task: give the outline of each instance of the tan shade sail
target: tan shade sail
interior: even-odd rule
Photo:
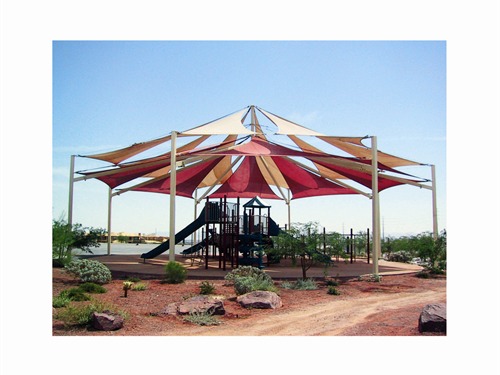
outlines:
[[[125,148],[104,153],[84,156],[84,157],[96,159],[108,162],[115,164],[118,164],[140,153],[150,149],[162,143],[166,142],[170,140],[170,135],[150,141],[145,142],[137,143]]]
[[[281,117],[273,114],[262,109],[258,107],[258,110],[262,113],[271,121],[278,127],[277,135],[278,134],[290,135],[288,134],[296,135],[301,135],[318,136],[322,135],[322,134],[310,129],[292,122]]]
[[[361,143],[361,139],[355,138],[349,138],[326,136],[318,136],[318,138],[356,157],[368,160],[371,159],[371,148],[366,147]],[[417,165],[421,165],[421,163],[398,157],[379,151],[377,153],[379,162],[390,167]]]
[[[247,115],[245,114],[249,111],[248,107],[230,115],[221,118],[200,126],[184,131],[179,134],[184,135],[210,135],[231,134],[235,135],[240,134],[253,134],[253,132],[242,125],[242,119]]]

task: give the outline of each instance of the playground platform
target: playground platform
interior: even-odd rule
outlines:
[[[161,278],[165,273],[164,266],[168,261],[168,254],[163,254],[153,259],[144,260],[138,255],[104,255],[82,256],[85,258],[98,260],[107,266],[114,275],[121,276],[132,275],[144,278]],[[188,270],[187,278],[207,280],[223,279],[226,274],[232,270],[229,263],[226,264],[226,271],[219,267],[219,260],[210,257],[207,270],[204,263],[197,259],[190,258],[180,255],[176,255],[176,261],[183,263]],[[353,278],[374,273],[374,267],[371,260],[367,262],[366,258],[359,258],[353,260],[334,262],[334,265],[326,269],[326,275],[330,277]],[[297,279],[302,277],[302,270],[299,264],[294,266],[290,259],[282,259],[278,264],[265,265],[264,270],[274,279]],[[388,275],[414,273],[421,271],[422,267],[417,265],[397,262],[389,262],[381,259],[378,263],[379,275]],[[307,278],[325,278],[325,266],[318,265],[307,269]]]

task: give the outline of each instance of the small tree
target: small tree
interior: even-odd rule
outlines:
[[[70,225],[66,223],[61,219],[57,220],[53,220],[52,235],[52,241],[53,259],[62,265],[70,261],[71,259],[71,252],[70,250],[74,242],[74,236]]]
[[[104,229],[89,227],[84,227],[80,224],[69,225],[65,220],[61,218],[58,220],[53,220],[52,235],[52,242],[53,258],[56,264],[63,265],[71,261],[72,254],[72,250],[76,248],[92,254],[91,248],[100,246],[99,239],[105,232]]]
[[[345,259],[347,255],[345,251],[346,245],[346,239],[341,233],[335,232],[327,233],[326,238],[327,253],[331,256],[335,256],[337,261],[339,261],[339,256]]]
[[[446,269],[446,230],[443,230],[438,236],[438,237],[435,241],[430,233],[424,233],[416,236],[416,246],[419,257],[429,260],[429,267],[432,271],[433,269],[442,270]]]
[[[278,236],[277,243],[282,253],[290,256],[295,264],[297,259],[299,259],[302,272],[303,279],[307,279],[307,271],[315,262],[319,262],[327,264],[331,263],[331,257],[320,252],[318,249],[322,241],[322,236],[319,232],[319,224],[316,222],[311,222],[307,223],[295,223],[291,225],[288,232],[283,232]]]

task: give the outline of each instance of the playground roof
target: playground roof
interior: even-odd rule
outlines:
[[[249,208],[267,208],[271,207],[270,205],[265,202],[258,196],[256,196],[243,205],[244,207]]]
[[[286,200],[325,195],[352,194],[363,194],[368,196],[372,185],[372,150],[363,144],[364,137],[347,137],[327,136],[254,106],[249,106],[231,114],[176,134],[177,138],[190,140],[174,149],[176,161],[176,195],[202,200],[204,197],[251,198],[258,196],[265,199],[282,199]],[[137,143],[121,149],[98,154],[84,156],[109,163],[107,167],[96,170],[79,171],[83,179],[95,178],[103,182],[120,194],[129,191],[152,192],[170,194],[170,184],[172,149],[166,152],[162,145],[162,153],[142,158],[133,158],[168,142],[172,143],[172,136],[168,135],[150,141]],[[379,191],[398,185],[407,184],[419,185],[427,180],[404,173],[396,168],[423,164],[378,151],[378,187]]]

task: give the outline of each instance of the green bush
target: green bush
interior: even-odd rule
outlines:
[[[418,272],[415,276],[419,278],[428,279],[429,277],[429,273],[425,271],[422,271]]]
[[[311,278],[306,278],[308,279],[298,279],[295,284],[296,285],[295,289],[302,290],[313,290],[318,289],[318,286],[315,280]]]
[[[314,279],[308,279],[299,279],[293,283],[291,282],[286,281],[282,282],[280,286],[285,289],[304,290],[313,290],[318,289],[318,285]]]
[[[194,312],[190,312],[190,314],[185,316],[184,320],[201,326],[218,325],[220,324],[220,321],[212,314],[208,312],[202,312],[192,311]]]
[[[332,285],[328,287],[328,289],[327,293],[331,295],[340,295],[340,293],[336,287]]]
[[[147,289],[147,285],[141,282],[137,283],[136,283],[132,286],[131,290],[136,291],[143,291]]]
[[[64,295],[59,295],[55,297],[54,297],[52,302],[52,306],[55,308],[59,308],[68,306],[71,301],[72,300],[68,297]]]
[[[326,283],[327,286],[334,286],[334,287],[339,285],[339,283],[337,281],[333,280],[327,280]]]
[[[81,284],[78,288],[84,291],[84,292],[96,294],[106,293],[107,290],[101,285],[91,282],[88,282]]]
[[[76,325],[77,326],[85,326],[90,323],[91,319],[92,313],[96,312],[100,313],[107,312],[113,314],[117,314],[121,315],[124,319],[128,319],[128,314],[122,311],[118,311],[113,305],[99,301],[92,301],[91,303],[83,305],[76,305],[70,304],[68,307],[57,312],[56,319],[63,321],[66,326]]]
[[[240,295],[248,293],[256,290],[267,291],[278,292],[278,288],[274,284],[271,278],[261,275],[253,277],[247,276],[238,277],[234,279],[234,287],[236,294]]]
[[[258,267],[246,266],[239,266],[238,268],[234,269],[225,276],[225,280],[228,281],[233,281],[237,278],[242,277],[252,277],[254,278],[259,277],[266,278],[271,281],[272,280],[270,276],[261,269],[257,268]]]
[[[78,287],[77,287],[69,289],[65,290],[64,290],[59,294],[61,295],[59,296],[68,298],[71,301],[86,301],[90,300],[90,296],[87,295],[83,290]]]
[[[91,282],[99,284],[104,284],[110,282],[112,278],[111,272],[108,267],[98,261],[85,259],[74,259],[64,267],[67,271],[67,272],[78,278],[83,282]]]
[[[186,280],[187,276],[187,271],[182,264],[174,261],[169,261],[165,266],[165,276],[164,281],[165,283],[174,284],[182,283]]]
[[[207,281],[203,281],[200,285],[200,294],[205,295],[207,295],[214,294],[215,290],[215,286],[211,283]]]
[[[287,281],[283,281],[280,283],[280,287],[284,289],[294,289],[294,286],[295,284],[291,282]]]

